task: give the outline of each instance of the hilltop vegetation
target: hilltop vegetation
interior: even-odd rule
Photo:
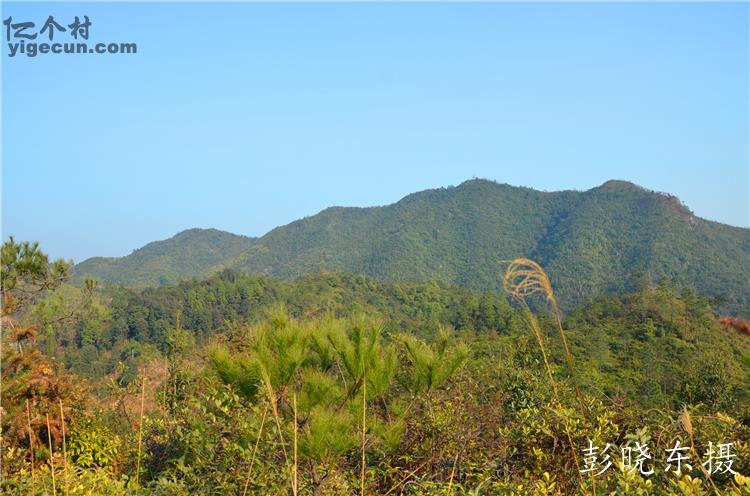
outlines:
[[[117,283],[130,286],[159,285],[172,284],[189,277],[196,277],[210,274],[215,266],[228,258],[236,256],[251,246],[256,239],[213,229],[191,229],[181,232],[167,240],[150,243],[125,257],[119,258],[93,257],[79,265],[76,271],[81,277],[88,274],[95,275],[97,279],[110,283]]]
[[[216,231],[188,230],[167,241],[153,243],[122,259],[89,259],[76,266],[74,274],[78,282],[89,276],[111,283],[137,287],[154,286],[194,277],[205,277],[226,268],[287,279],[324,272],[345,272],[365,275],[387,281],[415,282],[430,281],[461,285],[476,291],[499,291],[500,261],[526,256],[538,261],[548,270],[563,308],[569,310],[600,294],[628,292],[666,280],[675,285],[692,287],[702,294],[720,301],[722,310],[747,317],[750,298],[750,230],[723,225],[697,218],[674,197],[648,191],[627,182],[611,181],[585,192],[569,191],[548,193],[475,179],[455,187],[424,191],[410,195],[393,205],[371,208],[329,208],[318,214],[278,228],[257,239],[243,238]]]

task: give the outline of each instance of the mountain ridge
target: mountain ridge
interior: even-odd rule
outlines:
[[[500,290],[500,261],[523,256],[537,260],[548,270],[564,307],[571,307],[597,294],[626,291],[641,283],[655,283],[664,279],[695,288],[708,296],[725,297],[729,309],[743,314],[750,305],[750,230],[698,218],[676,196],[651,191],[627,181],[611,180],[588,190],[541,191],[473,178],[457,186],[429,189],[408,195],[389,205],[370,207],[329,207],[318,213],[278,227],[255,239],[215,230],[185,230],[166,240],[150,243],[123,258],[89,258],[74,267],[74,278],[93,276],[105,282],[139,287],[173,283],[189,277],[206,277],[225,268],[283,278],[293,278],[319,272],[343,272],[358,273],[387,280],[410,281],[434,280],[460,284],[475,290]]]

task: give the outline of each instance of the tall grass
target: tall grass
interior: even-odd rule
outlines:
[[[361,480],[361,496],[365,496],[365,478],[366,456],[366,422],[367,400],[367,394],[366,389],[367,383],[367,379],[365,375],[365,364],[363,360],[362,369],[363,369],[362,392],[362,418],[361,441],[361,472],[360,476]]]
[[[270,405],[272,415],[274,419],[276,426],[280,444],[284,458],[286,467],[292,477],[291,484],[293,495],[297,496],[296,477],[296,466],[292,466],[289,457],[286,447],[286,442],[283,435],[283,431],[281,423],[281,415],[279,410],[278,399],[275,391],[271,383],[271,379],[267,369],[262,369],[262,378]],[[295,444],[294,448],[296,457],[296,407],[295,410]]]
[[[63,476],[65,480],[65,493],[67,494],[69,491],[69,478],[67,458],[66,433],[65,423],[65,419],[62,398],[59,401],[61,423],[62,435],[63,459]]]
[[[503,277],[503,287],[523,308],[530,326],[533,331],[541,352],[555,403],[558,407],[562,406],[559,395],[557,383],[554,378],[544,343],[543,335],[538,320],[532,311],[527,301],[528,298],[538,295],[542,296],[555,317],[563,345],[564,352],[574,385],[579,408],[583,419],[586,412],[582,396],[576,378],[574,363],[562,325],[562,321],[559,309],[550,280],[543,268],[531,259],[519,258],[510,261]],[[578,460],[578,452],[566,421],[563,419],[566,435],[568,439],[575,464],[579,471],[580,478],[580,464]]]
[[[46,421],[48,442],[49,452],[49,458],[51,474],[53,492],[53,496],[56,496],[56,486],[55,471],[52,442],[51,435],[51,431],[49,419],[49,414],[46,414]]]
[[[684,405],[679,417],[679,423],[681,426],[683,431],[687,434],[690,441],[690,451],[695,459],[700,459],[700,456],[697,451],[695,445],[695,438],[692,420],[686,404]],[[718,488],[717,488],[711,475],[701,463],[697,466],[702,472],[711,485],[715,493],[716,494],[720,494]]]
[[[139,486],[139,481],[141,461],[142,444],[143,428],[144,404],[145,392],[145,371],[141,383],[140,413],[139,428],[138,441],[137,458],[136,481],[136,488],[140,487]]]
[[[535,295],[541,295],[544,299],[555,317],[563,347],[565,357],[572,379],[581,415],[585,416],[586,411],[576,375],[576,371],[569,345],[562,324],[561,314],[549,277],[541,266],[532,260],[524,258],[520,258],[510,261],[503,278],[504,289],[525,309],[528,319],[533,329],[543,355],[551,385],[557,398],[557,387],[552,375],[544,345],[541,331],[538,321],[531,310],[526,299]]]
[[[297,409],[296,392],[293,390],[293,488],[293,494],[296,496],[298,493],[298,421]]]
[[[31,423],[31,417],[29,400],[26,398],[27,427],[28,431],[29,442],[29,446],[31,469],[31,478],[33,483],[35,476],[35,471],[34,467],[35,463],[34,446],[34,440],[32,428]]]
[[[242,496],[246,496],[250,480],[260,441],[268,411],[268,409],[264,408],[262,417],[251,459],[250,466],[249,465],[246,481],[243,490]]]

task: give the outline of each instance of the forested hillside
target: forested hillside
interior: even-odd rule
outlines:
[[[720,319],[709,300],[687,287],[644,285],[636,292],[598,297],[558,318],[546,273],[530,261],[520,261],[506,272],[502,292],[475,292],[460,285],[386,282],[360,275],[324,274],[289,281],[226,270],[206,279],[141,290],[98,285],[89,279],[80,287],[67,284],[68,265],[51,261],[33,245],[8,241],[2,249],[3,320],[2,460],[0,488],[4,494],[155,495],[271,494],[276,495],[562,495],[566,494],[655,496],[750,495],[750,325],[740,320]],[[649,464],[633,469],[620,459],[620,448],[648,447]],[[701,462],[721,442],[731,462],[704,467]],[[681,446],[692,468],[676,472],[668,451]],[[611,450],[611,466],[586,454],[587,445]]]
[[[209,340],[217,334],[229,331],[239,323],[256,323],[265,319],[270,311],[281,308],[295,318],[345,317],[360,314],[381,321],[387,335],[407,332],[429,340],[438,335],[441,328],[450,328],[471,339],[487,340],[527,334],[527,322],[521,309],[513,307],[503,293],[476,293],[457,285],[449,286],[433,283],[387,283],[361,276],[338,274],[310,276],[291,282],[226,271],[204,281],[183,282],[179,285],[136,291],[114,287],[106,291],[108,302],[107,325],[95,336],[85,325],[66,337],[56,336],[58,342],[80,343],[75,348],[61,347],[61,357],[73,370],[96,377],[113,369],[113,360],[124,359],[134,346],[145,345],[161,352],[168,350],[171,331],[179,326],[199,341]],[[667,404],[677,407],[684,402],[723,402],[727,408],[737,404],[750,404],[750,388],[743,380],[750,377],[750,340],[739,340],[736,331],[721,326],[708,301],[689,290],[661,286],[622,296],[601,297],[571,312],[565,323],[576,355],[581,357],[591,387],[610,395],[622,394],[652,406]],[[714,384],[715,391],[698,391],[705,376],[721,376],[725,384]],[[694,391],[700,398],[687,398],[688,391]]]
[[[104,282],[123,284],[128,286],[137,287],[171,284],[187,278],[208,275],[215,271],[215,266],[230,257],[235,256],[247,249],[254,243],[255,239],[213,229],[191,229],[181,232],[168,240],[153,242],[148,244],[125,257],[117,258],[93,257],[78,265],[76,272],[81,276],[89,274]]]
[[[523,256],[535,259],[548,269],[563,308],[568,310],[599,294],[624,292],[668,280],[671,284],[691,286],[702,294],[720,300],[725,311],[747,316],[750,298],[750,231],[697,218],[675,197],[646,190],[627,182],[611,181],[588,191],[543,192],[474,179],[455,187],[424,191],[410,195],[392,205],[370,208],[329,208],[318,214],[278,228],[255,240],[214,231],[190,230],[166,241],[153,243],[122,259],[89,259],[76,266],[74,273],[78,282],[89,276],[108,282],[143,287],[175,282],[190,277],[205,277],[225,268],[283,278],[291,278],[323,272],[348,272],[390,281],[433,281],[458,284],[479,291],[498,291],[501,261]]]

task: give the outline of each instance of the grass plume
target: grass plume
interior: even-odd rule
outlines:
[[[565,358],[569,368],[581,414],[585,416],[585,407],[576,376],[576,371],[571,351],[562,324],[561,313],[549,277],[541,266],[532,260],[524,258],[519,258],[510,261],[503,278],[503,287],[513,298],[523,306],[526,311],[543,355],[552,386],[557,394],[555,381],[552,376],[538,322],[531,311],[526,299],[535,295],[542,295],[555,317],[563,347]]]
[[[561,406],[557,385],[553,375],[545,347],[542,332],[538,320],[528,305],[527,298],[536,295],[542,295],[555,315],[563,344],[566,357],[573,379],[581,415],[585,418],[585,409],[581,394],[575,378],[575,370],[572,358],[562,326],[560,313],[551,283],[548,276],[541,266],[532,260],[523,258],[519,258],[509,262],[503,278],[503,287],[524,309],[528,321],[534,333],[541,352],[556,405]],[[580,468],[577,450],[569,429],[566,424],[565,430],[576,467]]]

